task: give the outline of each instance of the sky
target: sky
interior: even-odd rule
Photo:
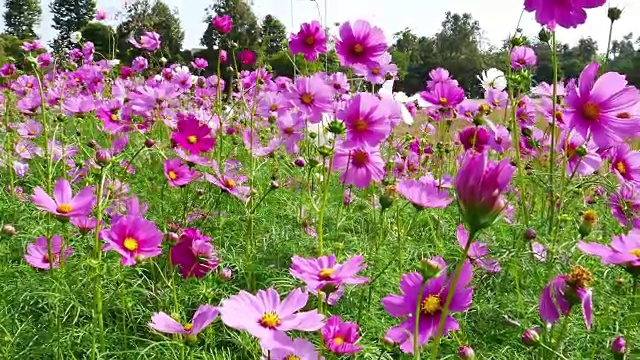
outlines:
[[[469,12],[480,24],[486,39],[492,44],[498,44],[516,29],[525,0],[321,0],[252,0],[254,13],[261,18],[268,14],[274,15],[286,25],[289,32],[297,30],[301,23],[317,19],[331,26],[337,22],[364,19],[383,29],[390,43],[394,33],[409,27],[416,35],[428,36],[437,32],[447,10],[456,13]],[[203,23],[204,9],[215,0],[163,0],[173,9],[177,9],[185,34],[184,48],[189,49],[199,46],[199,41],[207,25]],[[582,37],[591,36],[597,41],[601,52],[605,52],[610,22],[606,15],[607,5],[598,9],[588,11],[588,18],[586,24],[571,30],[559,29],[558,34],[558,42],[574,44]],[[640,35],[636,21],[640,18],[640,0],[610,0],[610,5],[624,9],[622,17],[614,26],[613,39],[618,39],[636,29],[636,37]],[[43,21],[39,30],[39,34],[46,43],[55,36],[48,6],[53,0],[41,0],[43,11]],[[524,13],[519,26],[530,36],[535,36],[540,29],[531,13]],[[128,0],[98,0],[98,7],[112,14],[123,8]]]

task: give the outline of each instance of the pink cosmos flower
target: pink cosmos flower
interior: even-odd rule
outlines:
[[[131,37],[127,40],[137,48],[153,52],[159,49],[161,45],[160,36],[157,32],[152,32],[146,31],[141,37],[139,42],[134,39],[136,38]]]
[[[410,179],[404,179],[398,182],[396,186],[396,191],[406,199],[420,209],[431,208],[446,208],[453,200],[446,189],[442,189],[437,186],[436,182],[430,181],[425,177],[421,177],[420,180]]]
[[[502,153],[506,151],[511,148],[512,138],[511,140],[511,135],[509,131],[505,126],[501,125],[497,125],[495,129],[496,130],[492,130],[491,135],[492,135],[489,140],[489,144],[492,149],[493,150],[499,153]]]
[[[396,65],[392,63],[392,57],[390,53],[386,52],[376,59],[375,64],[373,63],[369,64],[368,66],[360,65],[355,66],[354,72],[359,75],[364,76],[367,81],[374,84],[382,84],[386,81],[388,76],[395,77],[398,70]]]
[[[489,272],[496,273],[501,271],[500,263],[497,260],[488,258],[487,256],[489,252],[487,246],[483,242],[474,241],[470,246],[468,252],[468,256],[472,263]],[[457,232],[457,240],[462,249],[466,249],[469,239],[469,234],[462,224],[459,224]]]
[[[289,46],[291,53],[295,55],[300,53],[304,55],[305,60],[309,61],[313,61],[317,60],[319,54],[327,52],[327,38],[324,30],[319,21],[315,20],[310,23],[303,23],[298,33],[294,35],[292,32],[289,42]]]
[[[297,312],[307,304],[308,294],[299,289],[295,289],[282,302],[277,291],[272,288],[265,290],[259,290],[255,296],[243,290],[239,294],[222,301],[219,311],[222,321],[228,326],[240,330],[244,330],[259,339],[262,347],[267,350],[281,348],[291,341],[284,332],[293,330],[302,331],[317,331],[323,327],[323,316],[315,310],[304,312]]]
[[[237,52],[237,58],[240,63],[246,65],[250,66],[256,63],[256,55],[253,51],[249,50],[242,50]]]
[[[433,90],[421,92],[420,96],[426,101],[434,105],[435,108],[443,110],[449,110],[460,104],[465,98],[464,90],[458,86],[448,83],[439,82],[434,86]]]
[[[611,209],[612,215],[618,220],[620,225],[624,227],[632,226],[634,228],[640,228],[640,190],[634,183],[622,183],[617,191],[611,194],[608,204]]]
[[[42,44],[39,40],[35,40],[32,42],[23,42],[21,49],[27,52],[35,51],[40,50],[44,48]]]
[[[122,264],[126,266],[131,266],[144,259],[160,255],[162,252],[161,244],[162,240],[162,234],[153,222],[146,220],[141,217],[132,215],[126,215],[113,224],[110,229],[101,231],[101,238],[106,242],[103,251],[114,250],[122,256]]]
[[[445,319],[443,335],[459,329],[459,324],[451,314],[466,311],[470,306],[472,301],[473,289],[468,287],[473,275],[471,263],[467,260],[464,264],[459,278],[454,289],[449,288],[452,279],[447,276],[446,270],[441,275],[427,281],[421,298],[419,293],[423,283],[423,277],[418,271],[402,275],[399,286],[401,291],[400,295],[391,294],[382,299],[382,304],[386,312],[393,317],[403,318],[402,323],[388,330],[386,334],[387,338],[400,345],[400,349],[406,353],[413,353],[413,337],[418,335],[418,344],[422,346],[427,343],[430,338],[435,336],[440,323],[443,307],[450,291],[455,291],[449,308],[450,313]],[[446,264],[443,259],[437,257],[430,260],[439,265],[441,269],[446,269]],[[415,316],[419,317],[418,333],[415,334]],[[415,314],[418,306],[419,312]]]
[[[178,266],[181,274],[183,278],[187,278],[191,276],[202,278],[208,273],[212,271],[217,267],[219,260],[211,242],[211,238],[204,235],[194,228],[185,229],[177,244],[172,247],[170,251],[170,261],[174,266]]]
[[[508,159],[504,159],[499,163],[489,160],[487,153],[466,153],[455,179],[455,187],[458,198],[458,202],[467,225],[473,232],[491,225],[505,207],[505,202],[502,195],[511,181],[515,171],[515,167],[511,166]]]
[[[195,58],[191,63],[191,64],[195,69],[202,70],[206,69],[208,67],[208,63],[206,59],[200,58]]]
[[[567,173],[570,177],[576,173],[580,175],[585,176],[592,174],[600,168],[602,164],[602,158],[597,152],[597,147],[592,140],[587,141],[579,134],[574,131],[570,131],[568,136],[566,136],[566,132],[561,136],[565,138],[558,143],[558,150],[564,152],[566,149],[566,155],[568,159],[566,170]]]
[[[32,119],[28,119],[25,123],[21,123],[18,127],[17,132],[22,138],[29,139],[37,138],[41,134],[43,127],[41,123]]]
[[[587,242],[579,241],[577,245],[578,249],[587,254],[600,257],[603,264],[626,266],[632,268],[640,268],[640,229],[631,229],[628,234],[621,234],[613,237],[609,246],[594,242]]]
[[[355,345],[359,338],[358,330],[359,328],[357,324],[352,322],[343,322],[340,316],[336,316],[334,315],[329,318],[322,329],[323,340],[328,350],[335,354],[344,355],[354,354],[362,350],[362,346]]]
[[[59,217],[68,218],[70,217],[85,216],[91,213],[95,197],[93,193],[93,188],[87,186],[81,190],[73,197],[70,183],[65,178],[61,178],[56,181],[54,189],[54,198],[52,198],[38,185],[34,190],[34,195],[30,198],[39,210],[46,211]]]
[[[318,291],[329,292],[329,298],[325,299],[323,293],[323,298],[331,305],[335,304],[339,299],[343,292],[339,292],[344,284],[353,285],[359,285],[368,282],[370,278],[356,277],[357,273],[365,269],[367,265],[363,265],[363,257],[358,255],[352,257],[341,264],[337,262],[336,256],[332,254],[328,256],[322,256],[318,258],[303,258],[296,255],[293,256],[290,272],[293,277],[305,282],[308,289],[315,295]]]
[[[343,146],[351,148],[359,146],[369,146],[374,147],[378,145],[388,137],[391,132],[391,125],[384,111],[380,109],[381,102],[375,95],[368,93],[357,93],[346,104],[343,110],[337,112],[337,117],[344,121],[347,129],[346,136]]]
[[[458,137],[465,151],[473,148],[477,152],[481,153],[488,150],[491,139],[490,133],[488,129],[483,126],[468,126],[458,132]]]
[[[517,46],[512,49],[511,56],[511,65],[513,69],[517,70],[535,66],[537,62],[537,58],[533,49],[529,47],[525,46]]]
[[[638,122],[627,118],[624,114],[634,113],[630,110],[640,101],[640,96],[636,88],[628,85],[624,75],[613,72],[608,72],[596,79],[599,67],[598,63],[593,62],[585,67],[580,76],[578,86],[570,86],[565,100],[568,107],[565,113],[568,118],[569,127],[575,130],[586,139],[590,136],[598,147],[605,148],[623,143],[625,137],[636,132]]]
[[[40,237],[36,238],[35,242],[27,245],[27,249],[24,258],[28,264],[35,268],[45,270],[49,270],[52,268],[58,268],[60,264],[61,256],[64,257],[64,261],[70,256],[72,255],[72,248],[65,246],[63,251],[62,241],[62,237],[58,235],[54,235],[51,239],[51,252],[53,259],[50,259],[49,254],[49,245],[46,237]]]
[[[105,20],[107,15],[105,10],[99,9],[96,11],[95,20],[100,21]]]
[[[303,117],[297,113],[293,114],[287,113],[277,119],[276,126],[280,129],[282,141],[286,150],[290,154],[297,154],[299,151],[298,142],[304,138],[304,132],[306,125]]]
[[[244,202],[248,201],[250,193],[250,187],[241,185],[249,178],[245,175],[237,175],[241,168],[241,163],[235,160],[229,159],[225,162],[223,172],[221,172],[217,162],[212,162],[212,167],[214,171],[214,175],[208,174],[204,175],[206,180],[239,199]]]
[[[70,223],[80,230],[79,231],[83,234],[85,234],[89,232],[94,229],[95,229],[97,223],[97,219],[93,217],[86,216],[82,216],[80,217],[73,217],[70,219]]]
[[[366,20],[358,20],[353,23],[349,22],[343,23],[339,29],[339,37],[336,41],[336,52],[342,66],[350,66],[358,64],[367,66],[375,63],[377,58],[381,56],[387,49],[386,39],[382,30],[377,27],[372,27]]]
[[[187,337],[194,338],[219,316],[219,312],[215,307],[208,305],[201,305],[194,314],[192,321],[184,325],[180,323],[164,312],[158,312],[153,314],[149,326],[156,331],[169,334],[179,334]]]
[[[215,146],[215,138],[212,137],[212,130],[208,125],[199,123],[200,121],[192,117],[188,117],[178,121],[177,130],[172,135],[171,140],[177,144],[177,145],[193,154],[198,155],[202,152],[208,152]]]
[[[213,17],[212,22],[212,24],[216,30],[223,34],[226,34],[231,32],[233,27],[233,21],[230,15],[224,15],[222,16],[217,16]]]
[[[584,9],[591,8],[596,8],[604,4],[607,0],[583,0],[561,1],[533,0],[525,0],[524,5],[526,11],[531,12],[535,12],[536,21],[540,24],[548,27],[553,30],[556,24],[565,28],[574,28],[586,22],[587,15]]]
[[[184,186],[190,183],[198,176],[198,172],[190,169],[189,166],[182,163],[181,159],[176,158],[174,159],[169,159],[165,160],[164,165],[164,174],[168,181],[170,186],[175,187]]]
[[[583,316],[587,329],[590,330],[592,321],[592,292],[588,285],[593,279],[591,274],[584,268],[580,266],[575,266],[569,274],[556,276],[550,283],[545,286],[540,296],[539,303],[539,312],[542,319],[545,323],[552,324],[558,322],[561,316],[567,316],[572,308],[576,305],[580,304],[582,308]]]
[[[313,344],[305,339],[297,338],[293,340],[290,339],[282,344],[282,347],[275,348],[270,350],[264,349],[263,350],[264,357],[260,360],[324,360],[324,357],[320,357]]]
[[[632,150],[628,144],[624,143],[617,145],[614,149],[613,147],[611,162],[611,171],[618,177],[621,182],[632,182],[640,185],[640,151]]]
[[[384,177],[385,173],[385,163],[381,156],[378,148],[364,146],[350,149],[338,144],[334,155],[333,170],[344,170],[340,178],[343,183],[347,185],[354,185],[360,189],[366,188],[373,182],[381,181]]]
[[[334,104],[333,93],[332,89],[328,86],[324,80],[316,76],[312,77],[300,77],[296,79],[294,84],[288,87],[288,91],[284,95],[290,100],[292,104],[298,108],[303,115],[307,116],[309,121],[313,124],[319,123],[322,119],[323,112],[327,112],[333,109]]]
[[[458,83],[456,80],[451,78],[449,71],[443,68],[436,68],[429,71],[429,76],[430,80],[428,80],[426,84],[427,90],[432,91],[434,90],[436,85],[440,83],[450,86],[457,87]]]

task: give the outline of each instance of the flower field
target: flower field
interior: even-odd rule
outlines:
[[[201,57],[188,64],[153,64],[143,55],[129,64],[99,58],[91,42],[82,42],[82,34],[72,34],[79,46],[62,59],[44,51],[38,41],[23,43],[26,62],[1,64],[0,185],[0,359],[266,359],[270,360],[369,359],[633,359],[640,356],[640,283],[640,154],[635,145],[640,133],[640,94],[621,74],[608,70],[608,58],[588,64],[577,79],[558,80],[557,59],[553,84],[538,81],[531,75],[538,58],[518,32],[510,38],[502,69],[489,69],[477,76],[485,98],[469,100],[455,77],[445,68],[431,69],[423,92],[411,97],[392,91],[397,71],[381,28],[361,19],[341,24],[336,38],[329,36],[318,20],[303,24],[289,39],[290,54],[321,67],[319,56],[334,48],[343,70],[331,73],[300,68],[294,78],[281,77],[262,64],[260,54],[236,48],[218,52],[218,61],[232,68],[231,77],[199,75],[209,62]],[[604,6],[604,0],[575,0],[561,6],[541,0],[525,0],[524,7],[545,28],[539,36],[555,50],[557,27],[571,28],[584,24],[587,9]],[[149,30],[128,39],[131,47],[150,55],[158,50],[163,38]],[[213,17],[214,36],[225,36],[235,25],[228,15]]]

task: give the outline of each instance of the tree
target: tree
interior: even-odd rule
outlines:
[[[145,31],[155,31],[160,35],[161,45],[160,50],[154,54],[158,59],[163,56],[169,60],[176,62],[181,60],[181,52],[184,35],[177,12],[170,9],[167,4],[161,1],[154,1],[152,6],[149,0],[138,0],[131,3],[126,6],[127,18],[117,28],[118,47],[121,60],[127,62],[138,56],[143,54],[143,51],[132,47],[128,40],[130,36],[139,36]]]
[[[94,57],[95,59],[104,58],[110,59],[115,57],[116,53],[114,37],[115,33],[114,29],[111,27],[99,22],[91,22],[81,29],[83,36],[83,40],[90,41],[94,44],[96,53]]]
[[[54,40],[52,46],[55,52],[60,54],[71,48],[70,34],[83,28],[93,19],[96,11],[96,4],[95,0],[54,0],[50,5],[50,10],[53,15],[53,28],[58,31],[58,35]]]
[[[266,56],[269,56],[277,53],[287,48],[287,41],[286,28],[284,24],[272,15],[266,15],[262,22],[260,39],[261,39],[262,48]]]
[[[34,29],[40,22],[42,11],[38,0],[5,0],[5,10],[4,17],[6,33],[15,36],[20,39],[33,39],[37,37]]]

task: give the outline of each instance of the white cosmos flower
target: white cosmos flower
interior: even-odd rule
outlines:
[[[120,60],[118,59],[114,59],[106,61],[108,62],[109,66],[114,67],[120,64]]]
[[[485,91],[490,89],[494,89],[502,91],[507,87],[507,83],[505,75],[503,72],[495,68],[491,68],[484,71],[476,77],[480,80],[481,84]]]
[[[82,33],[78,31],[77,31],[70,34],[70,41],[74,44],[75,44],[79,43],[82,38]]]

